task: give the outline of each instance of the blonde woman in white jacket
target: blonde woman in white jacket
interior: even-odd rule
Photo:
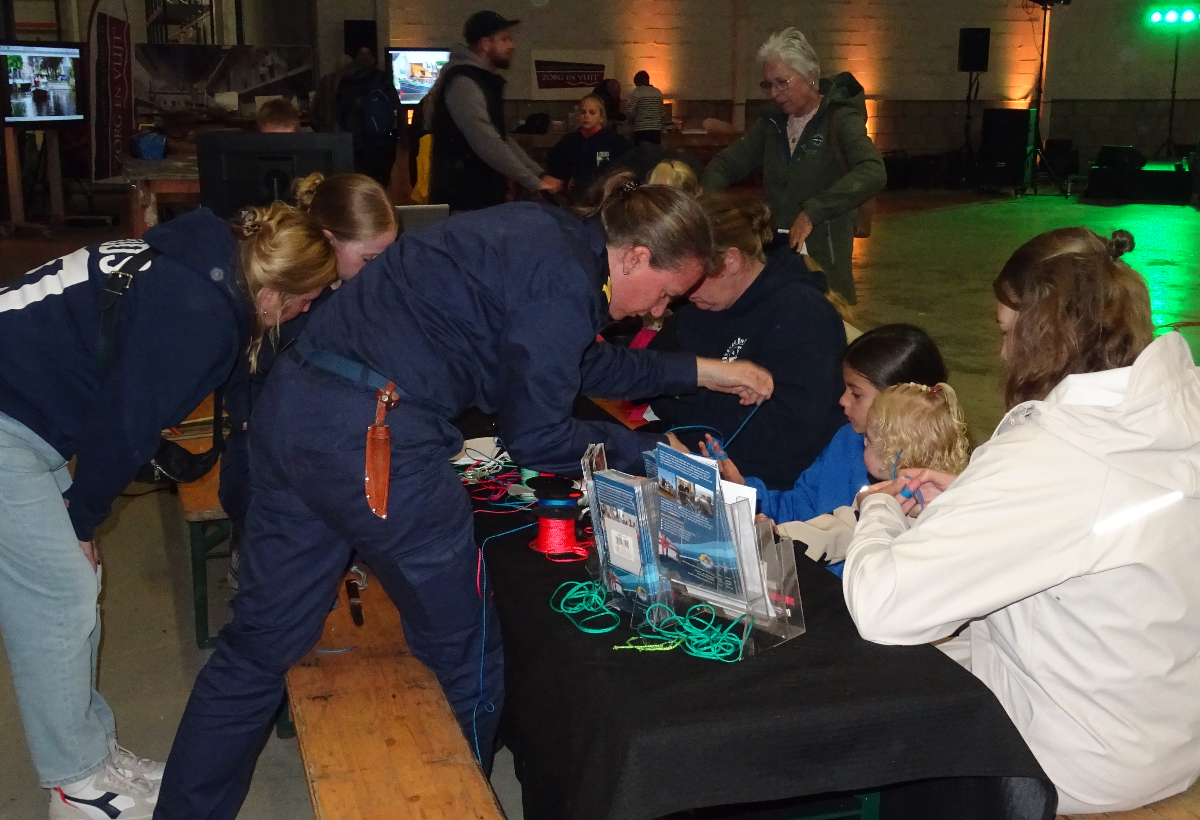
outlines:
[[[876,643],[914,645],[964,632],[943,647],[993,690],[1058,790],[1062,814],[1128,810],[1185,790],[1200,773],[1200,372],[1178,332],[1152,341],[1150,303],[1144,280],[1118,258],[1133,246],[1132,236],[1121,230],[1108,242],[1082,227],[1041,234],[1015,253],[994,283],[1006,370],[1006,417],[958,479],[924,470],[874,488],[862,500],[861,517],[845,561],[845,599],[862,636]],[[899,494],[904,487],[921,489],[926,509]]]

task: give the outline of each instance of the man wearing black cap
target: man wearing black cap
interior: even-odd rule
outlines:
[[[505,81],[497,71],[509,68],[516,45],[510,29],[520,21],[507,19],[493,11],[480,11],[470,17],[463,28],[467,48],[456,47],[430,95],[426,109],[426,126],[433,136],[430,184],[430,203],[449,204],[452,211],[480,209],[500,204],[506,200],[506,180],[511,179],[530,191],[556,191],[562,183],[543,175],[542,169],[516,144],[507,138],[503,92]]]

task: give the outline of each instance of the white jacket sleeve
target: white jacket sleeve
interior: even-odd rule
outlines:
[[[870,495],[861,506],[859,523],[847,552],[844,574],[844,596],[861,636],[876,643],[908,645],[929,642],[949,635],[967,620],[982,617],[1082,573],[1104,568],[1105,560],[1089,542],[1107,469],[1058,439],[1030,425],[1008,431],[979,450],[966,471],[913,522],[902,514],[899,503],[891,496]],[[1076,467],[1068,472],[1062,466],[1069,461]]]

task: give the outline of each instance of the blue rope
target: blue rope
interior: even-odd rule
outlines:
[[[765,397],[759,399],[755,406],[747,415],[731,437],[725,440],[720,431],[713,427],[702,425],[690,425],[671,428],[667,432],[672,433],[682,430],[705,430],[713,434],[713,438],[718,446],[717,448],[711,448],[710,456],[717,460],[724,460],[728,458],[725,449],[732,443],[763,404]]]
[[[482,758],[480,750],[476,718],[480,706],[489,714],[495,711],[495,705],[484,700],[484,670],[486,654],[487,604],[487,579],[486,564],[483,559],[483,549],[490,540],[517,532],[535,526],[537,521],[528,524],[486,537],[480,546],[480,561],[482,616],[481,656],[479,677],[480,687],[479,700],[473,709],[472,716],[472,726],[475,750],[478,760],[482,766]]]

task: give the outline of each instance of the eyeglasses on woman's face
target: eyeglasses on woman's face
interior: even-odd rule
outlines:
[[[765,79],[758,85],[762,90],[771,94],[782,93],[788,90],[793,82],[798,82],[809,86],[815,90],[817,87],[817,82],[812,80],[808,80],[798,75],[786,78],[780,77]]]

